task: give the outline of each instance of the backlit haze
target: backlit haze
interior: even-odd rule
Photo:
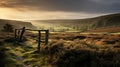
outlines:
[[[0,19],[4,19],[21,20],[40,20],[57,19],[76,19],[89,18],[103,15],[115,13],[119,13],[120,11],[120,0],[0,0]]]

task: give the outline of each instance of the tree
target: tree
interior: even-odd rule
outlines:
[[[3,27],[3,31],[8,32],[13,32],[13,28],[14,29],[13,25],[7,23],[7,25],[6,23]]]

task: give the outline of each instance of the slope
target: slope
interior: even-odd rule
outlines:
[[[111,28],[120,27],[120,13],[116,13],[118,14],[113,14],[101,16],[93,18],[81,19],[71,19],[67,20],[69,19],[61,20],[35,20],[31,21],[35,23],[32,23],[36,25],[36,26],[42,28],[40,27],[45,28],[52,29],[57,30],[55,29],[70,30],[85,31],[98,29],[99,28],[103,29],[107,28]]]
[[[16,28],[20,28],[26,26],[24,27],[30,28],[34,28],[34,27],[31,22],[27,22],[21,21],[12,20],[0,19],[0,29],[2,29],[5,24],[10,24],[14,26]]]

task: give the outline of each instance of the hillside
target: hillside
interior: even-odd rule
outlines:
[[[25,22],[21,21],[11,20],[0,19],[0,28],[1,30],[6,23],[7,25],[7,23],[12,25],[16,28],[22,28],[24,26],[28,28],[34,28],[34,27],[31,22]]]
[[[115,28],[116,27],[120,27],[120,13],[116,13],[118,14],[114,14],[102,16],[93,18],[83,19],[76,19],[66,20],[68,19],[64,20],[33,20],[32,23],[33,21],[35,25],[36,24],[37,27],[44,28],[49,28],[53,30],[58,30],[62,29],[64,31],[71,30],[82,31],[95,30],[99,28],[102,29],[108,28],[106,29],[114,27]]]

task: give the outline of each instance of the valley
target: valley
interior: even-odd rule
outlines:
[[[120,65],[120,19],[120,14],[112,14],[114,15],[110,15],[93,18],[80,20],[79,19],[75,20],[44,20],[28,22],[19,21],[7,20],[0,20],[1,25],[0,36],[0,63],[0,67],[119,67]],[[15,42],[15,33],[14,29],[17,28],[22,28],[24,25],[27,29],[48,30],[50,31],[49,36],[49,42],[46,46],[44,43],[41,43],[40,50],[40,52],[37,51],[38,41],[38,32],[33,32],[25,31],[25,34],[23,35],[22,42]],[[43,33],[42,32],[41,37],[43,37],[46,35]],[[13,28],[12,26],[13,24]]]
[[[62,20],[64,19],[58,20],[32,20],[30,21],[34,24],[33,25],[37,27],[37,29],[48,29],[53,32],[71,32],[69,31],[74,32],[80,32],[93,31],[108,32],[113,32],[115,31],[111,30],[112,28],[115,29],[115,28],[119,29],[114,32],[119,32],[120,26],[120,15],[118,12],[117,14],[113,14],[102,16],[92,18],[82,19],[66,19]]]

